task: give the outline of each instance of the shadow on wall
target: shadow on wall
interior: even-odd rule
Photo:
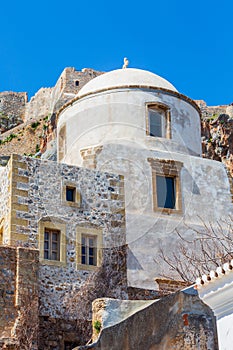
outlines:
[[[137,270],[143,270],[143,268],[136,257],[135,256],[129,247],[128,246],[127,255],[127,265],[128,269]]]

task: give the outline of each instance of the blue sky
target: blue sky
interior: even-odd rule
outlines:
[[[194,99],[204,99],[208,105],[228,104],[233,102],[233,27],[232,22],[233,4],[232,0],[219,1],[213,0],[191,1],[177,0],[137,0],[113,1],[75,0],[63,1],[57,0],[23,1],[14,0],[1,3],[1,13],[0,30],[1,34],[0,47],[0,91],[27,91],[30,97],[41,87],[53,87],[64,67],[72,66],[79,70],[86,67],[107,71],[121,67],[125,56],[131,61],[129,66],[149,70],[164,77],[174,84],[180,92]]]

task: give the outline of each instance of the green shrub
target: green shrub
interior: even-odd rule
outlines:
[[[100,321],[96,320],[94,323],[94,327],[97,333],[99,333],[101,329],[102,326]]]
[[[18,137],[17,136],[16,134],[11,134],[5,138],[3,142],[9,142],[14,138]]]
[[[50,117],[50,114],[48,115],[42,119],[45,121],[48,121]]]
[[[40,124],[40,123],[38,120],[37,122],[33,122],[31,125],[31,127],[32,129],[36,130],[36,129]]]

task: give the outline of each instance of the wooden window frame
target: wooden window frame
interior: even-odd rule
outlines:
[[[77,227],[76,234],[76,248],[77,268],[79,270],[95,270],[101,265],[102,261],[103,240],[102,233],[102,229],[98,229],[94,227],[87,228],[85,227]],[[82,237],[92,237],[95,239],[96,245],[96,265],[82,264]]]
[[[97,265],[97,237],[94,235],[82,234],[81,239],[81,261],[82,265],[98,266]],[[93,264],[90,263],[90,258],[92,257],[90,254],[89,248],[93,248]],[[84,255],[82,251],[83,247],[83,238],[85,241],[85,245],[86,251]],[[94,243],[93,247],[90,246],[90,240],[92,239]],[[85,257],[85,264],[83,261],[83,257]]]
[[[38,228],[39,234],[39,244],[40,258],[40,262],[45,265],[53,265],[62,266],[66,265],[66,254],[67,250],[66,237],[66,224],[62,223],[59,221],[55,219],[48,220],[47,218],[42,218],[39,222]],[[45,242],[44,234],[46,229],[60,232],[59,251],[59,260],[55,260],[45,259],[44,256],[44,240]]]
[[[60,230],[57,230],[49,228],[46,227],[44,231],[44,260],[47,260],[60,261],[60,237],[61,233]],[[54,252],[57,254],[57,259],[53,259],[52,256]],[[57,245],[57,250],[53,249],[53,245],[54,241]],[[53,239],[53,234],[55,234],[57,235],[57,239],[55,242]],[[46,250],[48,253],[48,258],[45,258],[45,254]],[[45,248],[45,243],[48,242],[48,249]],[[48,239],[45,238],[46,234],[48,234]]]
[[[160,104],[162,103],[160,103],[150,102],[146,103],[146,135],[152,138],[164,138],[171,139],[171,117],[170,108],[166,105]],[[163,124],[164,122],[164,135],[162,136],[154,136],[150,135],[150,115],[149,110],[152,109],[157,111],[163,115],[164,119]]]
[[[182,204],[181,181],[181,175],[180,177],[182,166],[183,168],[183,163],[178,161],[170,160],[165,160],[150,158],[147,159],[150,164],[152,169],[152,180],[153,202],[153,208],[155,212],[160,212],[164,213],[169,214],[175,213],[180,214],[182,213]],[[157,188],[156,179],[157,175],[165,177],[171,177],[175,179],[175,208],[169,208],[159,207],[158,204]]]

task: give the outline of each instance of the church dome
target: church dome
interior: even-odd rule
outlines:
[[[120,69],[111,71],[101,75],[95,78],[90,81],[79,91],[78,96],[81,97],[88,94],[94,93],[100,91],[107,90],[115,88],[128,87],[146,87],[161,88],[177,92],[177,89],[169,82],[163,78],[151,72],[139,69],[131,68],[124,69]]]

